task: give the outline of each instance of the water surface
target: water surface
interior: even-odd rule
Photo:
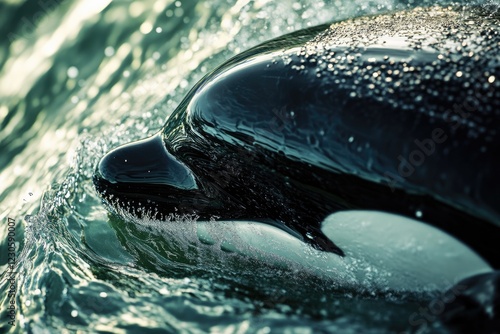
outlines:
[[[91,178],[97,161],[107,151],[121,144],[156,133],[188,90],[205,74],[230,57],[265,40],[303,28],[365,14],[374,14],[417,6],[436,1],[356,0],[317,1],[221,0],[193,1],[150,0],[144,1],[36,1],[8,0],[0,4],[0,261],[2,275],[0,302],[0,331],[41,333],[64,332],[127,332],[134,333],[167,332],[291,332],[395,332],[431,329],[445,331],[431,320],[412,324],[411,315],[432,301],[392,295],[381,297],[339,289],[298,270],[284,270],[253,261],[244,262],[228,253],[202,248],[197,249],[184,242],[171,243],[169,238],[183,240],[178,230],[158,230],[134,224],[128,218],[110,215],[95,192]],[[14,327],[8,315],[8,236],[8,218],[15,220],[16,262]],[[194,223],[185,221],[186,234]],[[491,1],[483,1],[483,6],[495,6]]]

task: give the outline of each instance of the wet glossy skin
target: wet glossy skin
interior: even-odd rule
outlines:
[[[161,217],[170,213],[195,213],[205,220],[215,215],[222,219],[249,219],[267,221],[289,231],[320,249],[343,254],[319,229],[320,223],[328,214],[344,209],[362,209],[386,211],[419,218],[450,233],[473,248],[495,267],[499,268],[498,247],[500,212],[500,148],[497,130],[500,126],[500,74],[498,18],[486,20],[477,12],[465,18],[453,11],[438,8],[357,20],[306,30],[260,46],[232,59],[197,84],[169,119],[160,134],[146,141],[125,146],[111,152],[100,162],[95,179],[96,187],[107,201],[139,215],[146,210]]]

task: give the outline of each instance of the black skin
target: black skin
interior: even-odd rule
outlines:
[[[444,310],[438,314],[440,321],[456,333],[498,333],[500,326],[500,271],[494,271],[494,272],[471,277],[459,282],[445,293],[439,298],[440,306],[444,306]]]
[[[123,146],[111,152],[100,162],[93,182],[108,204],[120,207],[140,216],[146,211],[160,219],[170,214],[195,214],[201,218],[259,220],[282,228],[321,250],[343,255],[343,251],[321,232],[320,225],[327,215],[340,210],[380,210],[414,218],[417,211],[423,212],[422,220],[447,232],[471,247],[494,267],[499,268],[498,244],[500,213],[500,158],[500,142],[494,140],[500,121],[500,92],[482,85],[475,89],[477,106],[466,119],[486,128],[481,136],[471,136],[471,129],[443,118],[453,101],[465,106],[464,97],[473,91],[465,89],[460,75],[445,79],[434,68],[438,53],[446,54],[444,37],[430,52],[414,48],[364,48],[362,53],[375,62],[359,58],[338,73],[322,72],[322,76],[316,77],[318,62],[289,50],[289,63],[278,56],[266,57],[271,52],[303,45],[326,30],[328,26],[320,26],[282,37],[243,53],[225,63],[196,85],[170,117],[161,133],[146,141]],[[427,156],[424,164],[408,176],[398,176],[399,155],[407,156],[412,152],[415,139],[429,138],[435,129],[442,129],[447,139],[435,144],[435,151]],[[494,48],[474,49],[481,57],[442,63],[439,71],[456,74],[458,68],[489,68],[491,73],[499,73],[498,56]],[[402,77],[400,86],[384,83],[369,87],[374,71],[383,63],[383,71],[404,72],[405,61],[386,62],[385,55],[411,59],[416,70]],[[487,42],[494,46],[500,39],[499,34],[489,34],[499,26],[495,20],[493,26],[477,33],[494,36]],[[351,55],[359,52],[359,48],[339,46],[331,49],[337,55]],[[478,71],[469,73],[471,86],[484,81],[484,74]],[[371,144],[356,152],[357,146],[347,144],[351,136],[356,137],[356,144]],[[347,73],[355,64],[361,69],[359,74]],[[461,28],[464,36],[475,26],[468,25]],[[430,21],[429,31],[443,32]],[[265,56],[255,63],[247,62],[260,54]],[[299,72],[291,65],[305,65]],[[235,67],[238,71],[220,78]],[[447,179],[439,179],[444,171]],[[417,77],[420,85],[412,84]],[[368,168],[368,159],[374,160]],[[324,134],[318,137],[319,128]],[[292,153],[283,152],[284,147]]]

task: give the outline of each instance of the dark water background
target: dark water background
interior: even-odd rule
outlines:
[[[245,262],[226,254],[195,249],[187,243],[170,244],[169,238],[182,238],[178,231],[156,231],[130,224],[124,219],[108,215],[93,187],[91,177],[96,163],[104,153],[120,144],[154,134],[186,93],[203,75],[228,58],[265,40],[306,27],[364,14],[374,14],[426,4],[448,4],[452,1],[341,0],[323,1],[216,0],[196,1],[122,1],[1,0],[0,5],[0,272],[0,332],[58,333],[63,332],[123,332],[138,333],[179,332],[270,333],[357,332],[446,331],[437,322],[430,320],[413,324],[410,316],[433,300],[359,294],[338,289],[296,270],[280,270],[261,263]],[[14,280],[8,281],[8,218],[15,220],[16,262]],[[10,324],[8,291],[15,287],[15,327]],[[499,4],[491,1],[473,2],[494,8]]]

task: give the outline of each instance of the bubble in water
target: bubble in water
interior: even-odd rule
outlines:
[[[67,72],[67,76],[70,78],[76,78],[78,76],[79,72],[78,68],[77,68],[73,66],[72,66],[68,68]]]
[[[115,53],[115,51],[113,47],[109,46],[105,48],[104,52],[107,57],[110,57],[114,55]]]
[[[153,25],[149,21],[145,21],[142,25],[141,23],[140,29],[139,29],[141,33],[143,33],[145,35],[149,34],[152,30],[153,29]]]

